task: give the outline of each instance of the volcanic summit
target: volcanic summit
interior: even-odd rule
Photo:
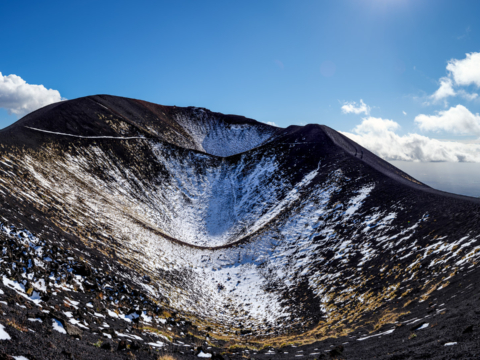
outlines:
[[[200,357],[274,359],[310,358],[383,359],[463,358],[480,353],[478,280],[480,200],[442,192],[419,182],[331,128],[320,125],[275,127],[240,116],[215,113],[203,108],[166,106],[120,97],[98,95],[52,104],[32,113],[0,132],[0,177],[2,261],[0,291],[0,344],[5,354],[33,359],[116,359],[123,358],[156,359],[168,352],[185,359]]]

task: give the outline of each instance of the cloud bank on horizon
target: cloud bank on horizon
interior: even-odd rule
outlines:
[[[474,114],[461,104],[444,111],[437,112],[437,115],[427,115],[421,114],[415,117],[415,122],[421,130],[428,131],[433,131],[437,132],[442,131],[457,135],[471,135],[480,136],[480,114]]]
[[[454,142],[442,141],[418,134],[397,135],[396,131],[400,129],[400,125],[393,120],[371,117],[363,119],[362,123],[354,128],[352,133],[346,132],[341,133],[386,160],[420,161],[423,162],[480,162],[480,144],[469,144],[458,142]]]
[[[351,132],[342,132],[343,134],[386,160],[395,160],[429,162],[475,162],[480,163],[480,144],[457,141],[443,141],[414,133],[399,136],[400,125],[393,120],[369,116],[363,118],[361,124],[357,125]],[[470,93],[459,87],[472,86],[480,89],[480,53],[467,53],[465,59],[451,59],[446,68],[448,75],[439,80],[440,85],[437,91],[428,98],[434,103],[443,100],[447,106],[446,98],[460,96],[468,100],[473,100],[478,97],[478,93]],[[459,104],[446,110],[438,111],[433,115],[420,114],[415,117],[414,122],[422,132],[442,132],[454,135],[473,136],[480,138],[480,114],[474,114],[463,105]],[[346,103],[340,108],[345,115],[349,113],[370,115],[370,107],[361,100],[358,107],[355,102]]]
[[[19,76],[13,74],[9,75],[3,75],[0,71],[0,108],[3,108],[7,110],[9,114],[14,114],[20,117],[49,104],[65,100],[60,94],[59,90],[48,89],[41,85],[29,84]]]

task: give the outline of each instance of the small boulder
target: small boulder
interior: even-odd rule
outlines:
[[[342,355],[344,348],[342,345],[338,345],[333,348],[333,349],[329,351],[329,355],[333,358],[340,356],[342,356]]]
[[[66,322],[64,322],[64,327],[68,335],[81,339],[82,337],[82,330],[79,329],[79,328],[72,325]]]
[[[64,349],[65,350],[62,350],[61,354],[63,355],[68,359],[74,359],[73,354],[71,352]]]
[[[112,348],[110,343],[108,342],[106,342],[102,344],[101,347],[102,349],[110,351]]]
[[[138,350],[142,347],[141,346],[138,342],[134,341],[133,341],[130,346],[130,349],[133,350]]]
[[[73,266],[72,267],[76,273],[77,274],[83,276],[88,277],[92,275],[92,271],[89,265],[88,265],[84,263],[80,263],[82,264],[77,264]]]
[[[125,349],[126,349],[127,345],[126,341],[125,340],[121,340],[118,345],[117,351],[121,351]]]
[[[213,355],[211,359],[214,360],[225,360],[225,358],[220,354],[216,352],[213,352]]]

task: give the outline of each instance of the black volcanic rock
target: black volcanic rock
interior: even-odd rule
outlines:
[[[0,305],[2,312],[0,338],[4,332],[11,338],[0,341],[6,355],[51,359],[59,356],[83,359],[158,358],[160,354],[174,354],[178,358],[195,358],[195,348],[218,358],[292,359],[299,355],[306,358],[389,359],[416,358],[475,358],[480,351],[477,327],[478,283],[480,200],[441,192],[424,185],[332,129],[322,125],[292,126],[282,129],[239,116],[214,113],[202,108],[162,106],[137,100],[100,95],[53,104],[32,113],[0,132],[0,175],[1,220]]]

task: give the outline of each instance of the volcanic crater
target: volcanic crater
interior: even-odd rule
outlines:
[[[199,354],[219,358],[291,358],[301,355],[307,358],[422,358],[427,353],[433,358],[465,357],[478,351],[478,263],[480,256],[480,200],[442,192],[424,185],[329,127],[315,124],[278,128],[236,115],[218,114],[202,108],[163,106],[132,99],[99,95],[53,104],[32,113],[0,132],[0,197],[2,201],[0,242],[2,249],[0,302],[6,321],[0,320],[0,340],[9,354],[43,358],[128,358],[136,354],[143,359],[156,359],[160,353],[174,352],[179,358],[196,358]]]

